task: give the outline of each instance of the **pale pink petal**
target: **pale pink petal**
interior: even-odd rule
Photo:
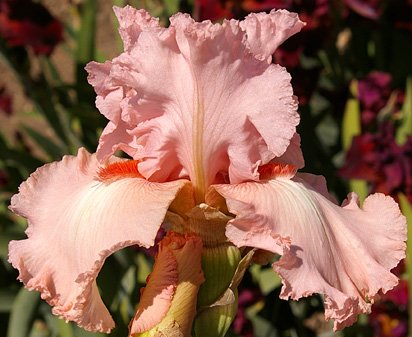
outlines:
[[[117,124],[111,121],[110,121],[104,129],[99,139],[99,143],[96,154],[99,161],[103,162],[109,157],[116,151],[120,149],[132,157],[134,157],[138,150],[141,146],[137,143],[137,139],[129,132],[127,124],[123,121],[119,121]],[[120,138],[123,142],[118,142]]]
[[[338,204],[338,202],[334,196],[329,193],[326,180],[324,176],[316,175],[308,173],[299,172],[295,174],[297,178],[299,178],[304,181],[320,194],[331,201],[336,204]]]
[[[96,284],[96,277],[106,257],[123,247],[136,244],[146,247],[153,245],[156,234],[164,218],[166,211],[178,192],[186,184],[183,180],[162,184],[148,182],[139,175],[136,162],[125,162],[121,165],[112,163],[103,170],[95,156],[80,148],[77,157],[65,156],[62,161],[43,166],[30,176],[28,180],[21,185],[19,193],[12,198],[10,209],[16,213],[28,219],[27,239],[19,241],[12,241],[9,246],[9,260],[20,272],[19,278],[28,289],[40,291],[43,299],[53,306],[53,313],[67,320],[72,320],[85,329],[108,332],[114,325],[112,318],[101,300]]]
[[[143,290],[136,313],[132,321],[130,329],[132,334],[141,333],[151,329],[163,320],[171,306],[178,282],[178,278],[177,261],[171,249],[166,248],[161,245],[159,249],[154,265],[147,282],[147,286]]]
[[[298,122],[297,103],[292,91],[289,74],[282,68],[257,59],[252,55],[244,32],[235,20],[213,25],[209,22],[195,23],[188,15],[178,14],[171,19],[171,25],[167,30],[148,26],[140,32],[137,41],[131,49],[112,61],[106,89],[96,88],[97,94],[111,103],[107,104],[100,103],[99,108],[104,110],[116,100],[121,112],[116,111],[116,115],[109,118],[113,123],[109,132],[103,134],[98,158],[106,158],[117,149],[128,144],[127,153],[140,161],[139,169],[145,177],[155,181],[164,181],[188,176],[200,195],[211,183],[223,181],[228,174],[231,183],[258,178],[257,167],[282,155],[288,147]],[[95,63],[87,67],[90,74],[90,83],[96,87],[95,72],[101,73]],[[111,94],[115,89],[120,87],[124,96],[119,103],[117,95]],[[114,127],[123,131],[114,132]],[[110,93],[115,99],[108,97]]]
[[[252,246],[283,255],[273,266],[283,279],[282,298],[298,299],[316,293],[325,294],[325,318],[335,320],[335,329],[340,329],[353,323],[359,313],[367,313],[376,294],[381,288],[384,293],[393,288],[398,282],[397,277],[389,272],[405,257],[406,220],[401,214],[397,205],[392,198],[379,194],[370,195],[365,201],[362,208],[359,208],[357,197],[353,194],[349,195],[349,199],[340,207],[329,200],[315,189],[299,176],[291,179],[284,175],[267,181],[246,183],[235,185],[218,185],[214,187],[226,200],[229,211],[235,214],[236,218],[228,223],[226,234],[228,239],[238,246]],[[307,176],[319,186],[323,185],[320,180]]]
[[[98,95],[96,99],[96,105],[100,111],[105,117],[114,122],[118,123],[121,111],[120,107],[120,103],[123,98],[123,92],[122,88],[115,84],[109,76],[111,71],[112,65],[111,61],[106,61],[105,63],[101,64],[94,62],[90,62],[85,69],[89,72],[88,80],[95,90]]]
[[[124,49],[127,50],[134,46],[138,39],[140,32],[146,29],[160,28],[158,19],[153,17],[146,11],[142,9],[137,10],[132,7],[126,6],[122,8],[114,6],[113,9],[120,24],[119,31],[124,44]]]
[[[299,169],[303,168],[305,163],[301,147],[301,139],[299,134],[295,133],[291,140],[289,145],[284,154],[278,158],[275,158],[272,162],[276,163],[280,163],[289,164],[294,166],[298,169]]]
[[[241,28],[247,32],[247,39],[250,48],[257,58],[270,62],[272,55],[278,47],[280,45],[287,39],[301,30],[305,24],[301,21],[296,13],[291,13],[283,9],[279,10],[272,10],[269,14],[263,13],[250,13],[241,24]]]

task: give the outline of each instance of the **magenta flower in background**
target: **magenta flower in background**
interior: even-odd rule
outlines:
[[[379,192],[391,195],[396,198],[399,192],[403,192],[412,203],[412,137],[408,137],[406,143],[400,146],[396,142],[394,135],[395,134],[393,125],[387,122],[380,125],[380,131],[377,134],[367,133],[354,137],[352,144],[346,155],[345,163],[340,172],[343,178],[364,179],[371,183],[371,190],[374,192]]]
[[[252,306],[257,302],[263,299],[263,295],[260,289],[256,284],[252,282],[252,277],[250,273],[246,273],[243,281],[239,288],[238,311],[236,316],[233,322],[233,328],[236,333],[241,336],[248,337],[254,337],[254,332],[253,325],[251,321],[247,316],[247,311],[248,307]]]
[[[408,282],[402,278],[396,287],[385,294],[382,294],[380,297],[372,307],[372,312],[368,319],[370,325],[374,330],[374,335],[377,337],[404,337],[408,336],[408,307],[409,297]],[[405,259],[394,269],[391,271],[396,275],[401,276],[405,271]]]
[[[387,103],[392,90],[391,88],[392,76],[388,73],[377,71],[372,72],[366,77],[358,81],[358,98],[360,102],[362,110],[361,119],[362,117],[362,125],[367,126],[376,121],[376,118],[379,112]]]
[[[406,221],[393,199],[382,194],[370,195],[360,209],[358,197],[352,192],[340,207],[329,194],[323,177],[296,172],[305,165],[296,128],[300,121],[288,71],[271,61],[278,46],[304,26],[296,14],[283,10],[251,14],[242,21],[226,20],[221,24],[194,21],[189,15],[179,13],[170,18],[170,27],[164,28],[145,11],[126,7],[115,8],[125,51],[111,61],[88,63],[89,81],[97,93],[96,106],[109,121],[100,138],[95,155],[81,148],[76,156],[65,156],[61,161],[42,166],[25,181],[11,201],[11,210],[28,219],[27,239],[9,243],[9,260],[20,273],[19,279],[30,289],[40,291],[44,300],[54,307],[52,312],[89,330],[109,332],[114,323],[98,292],[96,278],[106,258],[123,247],[134,245],[152,247],[162,222],[169,222],[168,234],[161,242],[154,268],[130,328],[130,334],[139,334],[167,323],[185,336],[190,334],[195,313],[197,292],[203,280],[199,257],[211,239],[215,244],[262,249],[282,256],[272,265],[283,281],[281,298],[295,300],[316,293],[325,295],[325,319],[333,319],[335,330],[353,324],[360,313],[370,313],[372,301],[380,291],[386,292],[396,286],[398,278],[390,272],[405,256]],[[190,316],[178,314],[179,301],[186,301],[181,309],[190,308]],[[113,156],[120,149],[133,158],[128,160]]]
[[[400,280],[399,284],[392,290],[387,293],[382,295],[380,299],[380,301],[390,301],[400,308],[404,310],[406,310],[408,303],[408,284],[406,280]]]
[[[52,16],[45,7],[38,3],[29,0],[0,0],[0,36],[7,42],[10,47],[17,47],[21,46],[26,47],[30,46],[33,50],[35,54],[41,54],[50,55],[55,46],[63,40],[63,27],[61,23]]]
[[[382,295],[378,302],[372,307],[372,312],[369,318],[369,322],[374,330],[374,335],[377,337],[404,337],[408,336],[408,303],[409,299],[408,292],[408,282],[405,280],[400,280],[400,283],[392,290],[386,294]]]

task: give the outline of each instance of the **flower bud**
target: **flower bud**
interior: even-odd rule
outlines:
[[[142,292],[140,301],[135,316],[130,325],[130,336],[135,337],[164,336],[190,336],[193,322],[195,316],[198,290],[204,279],[201,267],[202,242],[200,237],[195,234],[180,234],[170,231],[162,240],[159,245],[159,249],[152,272],[149,276],[147,285]]]

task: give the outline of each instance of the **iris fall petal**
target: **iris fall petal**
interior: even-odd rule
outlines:
[[[227,227],[226,235],[236,246],[252,246],[283,255],[273,266],[283,279],[282,298],[298,299],[316,293],[325,294],[325,318],[335,320],[334,329],[340,329],[353,323],[359,313],[366,313],[370,311],[371,302],[379,289],[385,292],[393,288],[398,282],[397,277],[390,272],[405,256],[406,220],[401,214],[397,205],[392,198],[379,194],[370,195],[364,202],[363,207],[359,208],[357,195],[351,193],[341,208],[325,196],[326,188],[320,179],[307,174],[291,178],[285,175],[261,182],[248,182],[236,185],[218,185],[214,187],[226,200],[229,211],[235,214],[236,218],[230,221]],[[311,186],[308,182],[312,182],[316,186]]]
[[[12,198],[10,209],[28,219],[27,240],[12,241],[9,246],[9,260],[20,272],[19,278],[28,289],[40,291],[43,299],[53,306],[53,312],[67,320],[73,320],[80,326],[90,330],[109,332],[114,325],[111,317],[100,297],[96,284],[96,278],[106,257],[123,247],[136,244],[147,247],[153,245],[156,234],[172,201],[187,182],[180,180],[162,184],[148,182],[137,173],[136,164],[114,166],[102,171],[96,157],[81,148],[77,157],[65,156],[62,161],[46,165],[39,169],[25,182],[21,185],[19,193]]]

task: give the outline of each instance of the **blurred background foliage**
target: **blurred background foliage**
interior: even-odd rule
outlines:
[[[297,12],[307,24],[303,31],[285,42],[275,53],[273,61],[286,67],[292,75],[293,86],[300,103],[301,123],[299,127],[306,164],[304,171],[324,175],[337,199],[342,201],[350,189],[354,190],[363,198],[368,193],[377,191],[389,194],[398,201],[412,224],[412,2],[408,0],[237,0],[155,0],[151,1],[43,0],[0,0],[0,291],[0,336],[15,337],[64,337],[101,336],[105,334],[86,332],[53,316],[49,306],[41,300],[38,293],[25,291],[16,279],[18,274],[7,261],[7,245],[10,240],[23,238],[26,223],[7,211],[10,198],[30,173],[43,164],[60,158],[65,154],[75,154],[78,147],[83,146],[94,153],[100,133],[106,122],[94,106],[95,93],[87,83],[84,67],[90,60],[105,61],[122,51],[122,44],[116,32],[116,21],[111,11],[111,5],[145,8],[167,26],[169,16],[178,11],[191,13],[198,20],[220,21],[224,18],[241,19],[250,12],[267,11],[273,8],[284,8]],[[334,334],[329,323],[324,323],[322,299],[315,296],[296,302],[279,300],[280,281],[269,266],[252,266],[239,289],[239,311],[228,336],[263,337],[290,336],[362,336],[399,337],[408,335],[408,286],[411,282],[410,267],[405,261],[394,271],[401,279],[399,286],[381,297],[374,305],[371,315],[361,317],[356,325]],[[104,300],[118,325],[110,336],[127,336],[127,327],[139,298],[139,292],[151,268],[155,252],[131,247],[110,256],[97,280]]]

